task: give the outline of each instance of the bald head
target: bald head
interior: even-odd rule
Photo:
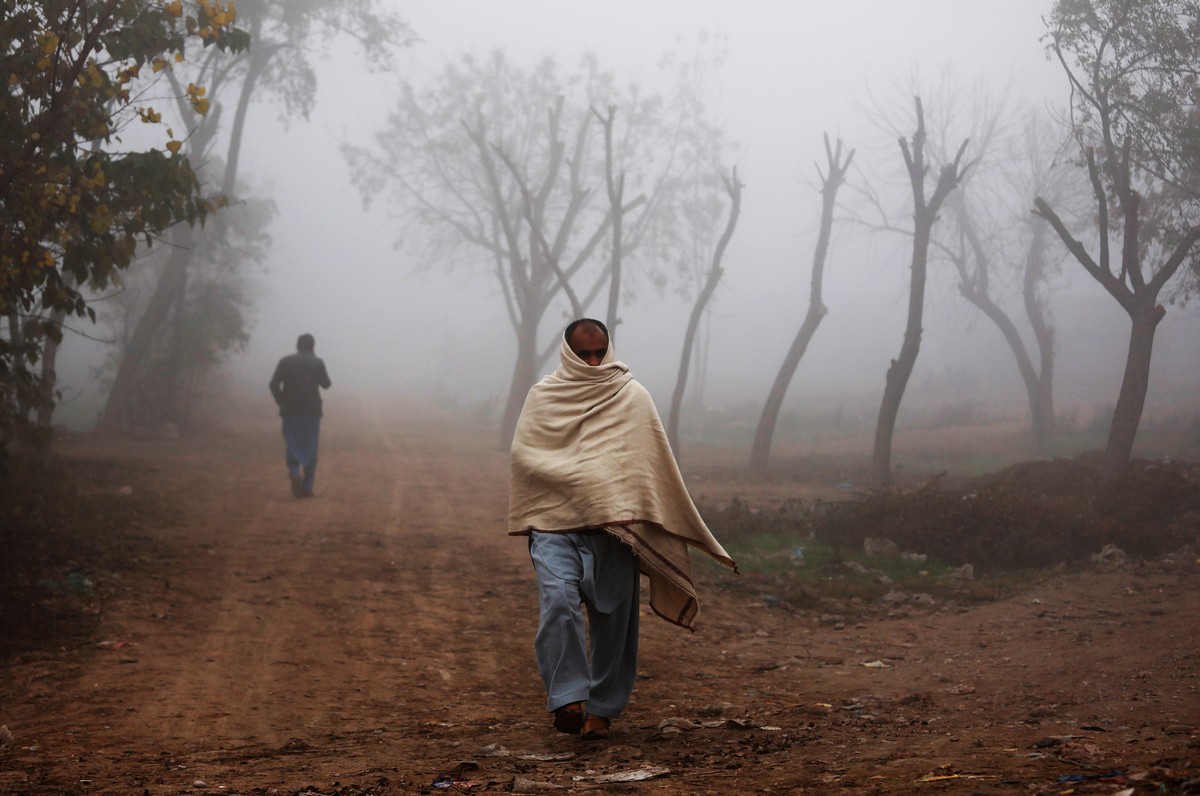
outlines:
[[[601,322],[585,318],[576,321],[568,326],[565,334],[568,345],[577,356],[590,366],[596,366],[600,364],[608,350],[609,340],[607,330]]]

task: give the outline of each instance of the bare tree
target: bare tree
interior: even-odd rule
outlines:
[[[813,336],[828,310],[824,303],[822,294],[824,271],[831,236],[837,193],[853,161],[854,149],[843,155],[841,139],[837,141],[835,148],[831,148],[827,133],[824,140],[827,163],[824,173],[817,167],[821,182],[822,210],[818,236],[812,259],[809,305],[804,319],[786,355],[769,393],[759,420],[750,456],[750,471],[762,475],[767,471],[775,427],[788,388]]]
[[[891,456],[895,424],[906,387],[919,353],[921,343],[927,270],[932,231],[942,205],[949,194],[960,184],[967,167],[961,162],[969,141],[964,140],[953,160],[942,166],[931,196],[926,197],[925,179],[927,175],[925,114],[918,96],[915,100],[917,128],[910,141],[900,137],[899,142],[911,185],[913,204],[913,231],[908,313],[906,328],[899,356],[892,360],[886,376],[886,383],[876,428],[871,469],[871,481],[877,487],[888,487],[892,481]]]
[[[1049,49],[1062,66],[1071,88],[1071,126],[1091,183],[1097,239],[1091,249],[1078,240],[1050,201],[1041,196],[1035,201],[1036,213],[1048,220],[1075,260],[1116,300],[1132,321],[1125,369],[1108,436],[1102,467],[1103,476],[1111,481],[1127,470],[1146,398],[1155,332],[1166,311],[1157,297],[1189,258],[1200,236],[1200,191],[1194,178],[1200,165],[1200,148],[1196,144],[1196,87],[1200,77],[1200,4],[1194,0],[1059,0],[1047,20]]]
[[[1052,230],[1044,220],[1028,213],[1028,202],[1036,195],[1052,196],[1065,204],[1082,187],[1073,170],[1058,165],[1063,146],[1040,114],[1030,111],[1021,126],[1000,142],[989,137],[983,147],[996,150],[985,165],[978,166],[948,201],[950,210],[946,232],[939,247],[958,272],[960,294],[983,313],[999,330],[1011,352],[1025,388],[1030,411],[1032,436],[1037,453],[1049,450],[1055,427],[1053,380],[1055,359],[1054,328],[1048,302],[1048,281],[1058,272],[1060,259],[1050,249]],[[1033,351],[1027,346],[1016,319],[994,286],[997,281],[1013,283],[1034,341]]]
[[[1043,453],[1048,447],[1054,424],[1053,393],[1053,331],[1036,288],[1045,272],[1046,238],[1044,227],[1031,224],[1024,270],[1023,290],[1024,304],[1038,347],[1038,364],[1034,361],[1013,318],[998,302],[992,291],[991,278],[996,265],[965,199],[965,191],[960,191],[950,203],[958,235],[956,244],[946,244],[944,251],[959,273],[959,293],[983,313],[999,330],[1014,357],[1018,371],[1025,386],[1030,409],[1032,434],[1038,451]]]
[[[686,113],[657,95],[646,95],[636,86],[622,87],[590,57],[569,74],[550,58],[523,67],[499,51],[482,60],[469,55],[447,66],[425,90],[403,83],[396,108],[370,146],[343,147],[366,202],[386,193],[404,210],[405,229],[441,267],[486,267],[499,288],[518,346],[500,430],[501,447],[508,446],[522,403],[540,368],[559,346],[559,336],[544,340],[540,327],[551,309],[566,302],[572,315],[582,314],[608,286],[607,316],[614,327],[620,324],[619,300],[641,282],[665,282],[664,256],[637,257],[648,241],[657,256],[672,251],[679,188],[699,166],[689,155],[698,149],[718,151],[723,145],[719,129],[690,124]],[[598,197],[598,184],[607,186],[607,203]]]
[[[1014,113],[1005,91],[995,92],[982,82],[960,91],[953,73],[947,73],[933,89],[941,113],[929,114],[927,156],[932,164],[949,162],[954,154],[945,147],[963,137],[971,139],[976,156],[969,174],[947,200],[948,213],[932,239],[933,254],[952,265],[957,274],[958,292],[996,327],[1010,349],[1027,394],[1034,445],[1039,452],[1047,451],[1054,428],[1053,382],[1054,364],[1054,332],[1048,300],[1048,282],[1058,271],[1058,259],[1049,250],[1050,227],[1042,220],[1028,214],[1030,198],[1042,192],[1064,200],[1081,187],[1070,169],[1059,166],[1064,142],[1053,132],[1043,114],[1032,110],[1020,115]],[[914,231],[889,222],[871,226],[908,236]],[[1033,350],[1025,341],[1032,334]],[[1018,315],[1026,316],[1027,330]]]

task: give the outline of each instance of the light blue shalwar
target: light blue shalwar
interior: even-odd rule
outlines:
[[[628,701],[636,678],[639,622],[639,568],[637,558],[628,546],[606,531],[596,530],[565,533],[530,532],[529,549],[537,577],[541,619],[534,644],[538,665],[547,693],[546,709],[551,712],[571,702],[586,702],[587,713],[610,718],[619,716]],[[580,603],[587,606],[588,619],[586,629]]]

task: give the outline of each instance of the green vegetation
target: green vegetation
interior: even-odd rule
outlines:
[[[839,502],[788,501],[773,509],[758,509],[737,498],[724,507],[702,507],[702,514],[745,573],[774,577],[782,575],[794,583],[822,590],[878,597],[893,589],[923,593],[962,592],[963,581],[949,576],[969,564],[973,575],[1008,584],[1050,568],[1084,566],[1107,545],[1114,545],[1130,558],[1153,558],[1196,543],[1200,537],[1200,464],[1138,461],[1125,478],[1106,484],[1101,477],[1098,452],[1074,458],[1023,462],[984,477],[949,479],[939,476],[914,489],[867,493]]]

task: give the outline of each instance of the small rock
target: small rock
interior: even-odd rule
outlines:
[[[671,769],[659,766],[619,772],[592,777],[592,781],[599,783],[614,783],[644,781],[671,773]]]
[[[1100,552],[1092,555],[1090,560],[1097,565],[1097,569],[1104,571],[1111,571],[1125,566],[1128,562],[1128,558],[1124,551],[1114,544],[1109,543],[1103,546]]]
[[[543,753],[529,753],[518,755],[519,759],[542,762],[560,762],[576,758],[576,753],[567,751],[555,753],[551,752]]]
[[[488,757],[500,757],[509,756],[510,752],[502,745],[497,743],[492,743],[479,748],[475,752],[476,755]]]
[[[863,545],[864,551],[868,556],[879,557],[894,558],[900,555],[899,549],[895,542],[888,539],[865,537]]]
[[[974,570],[972,564],[968,563],[942,576],[945,578],[965,580],[974,580]]]

